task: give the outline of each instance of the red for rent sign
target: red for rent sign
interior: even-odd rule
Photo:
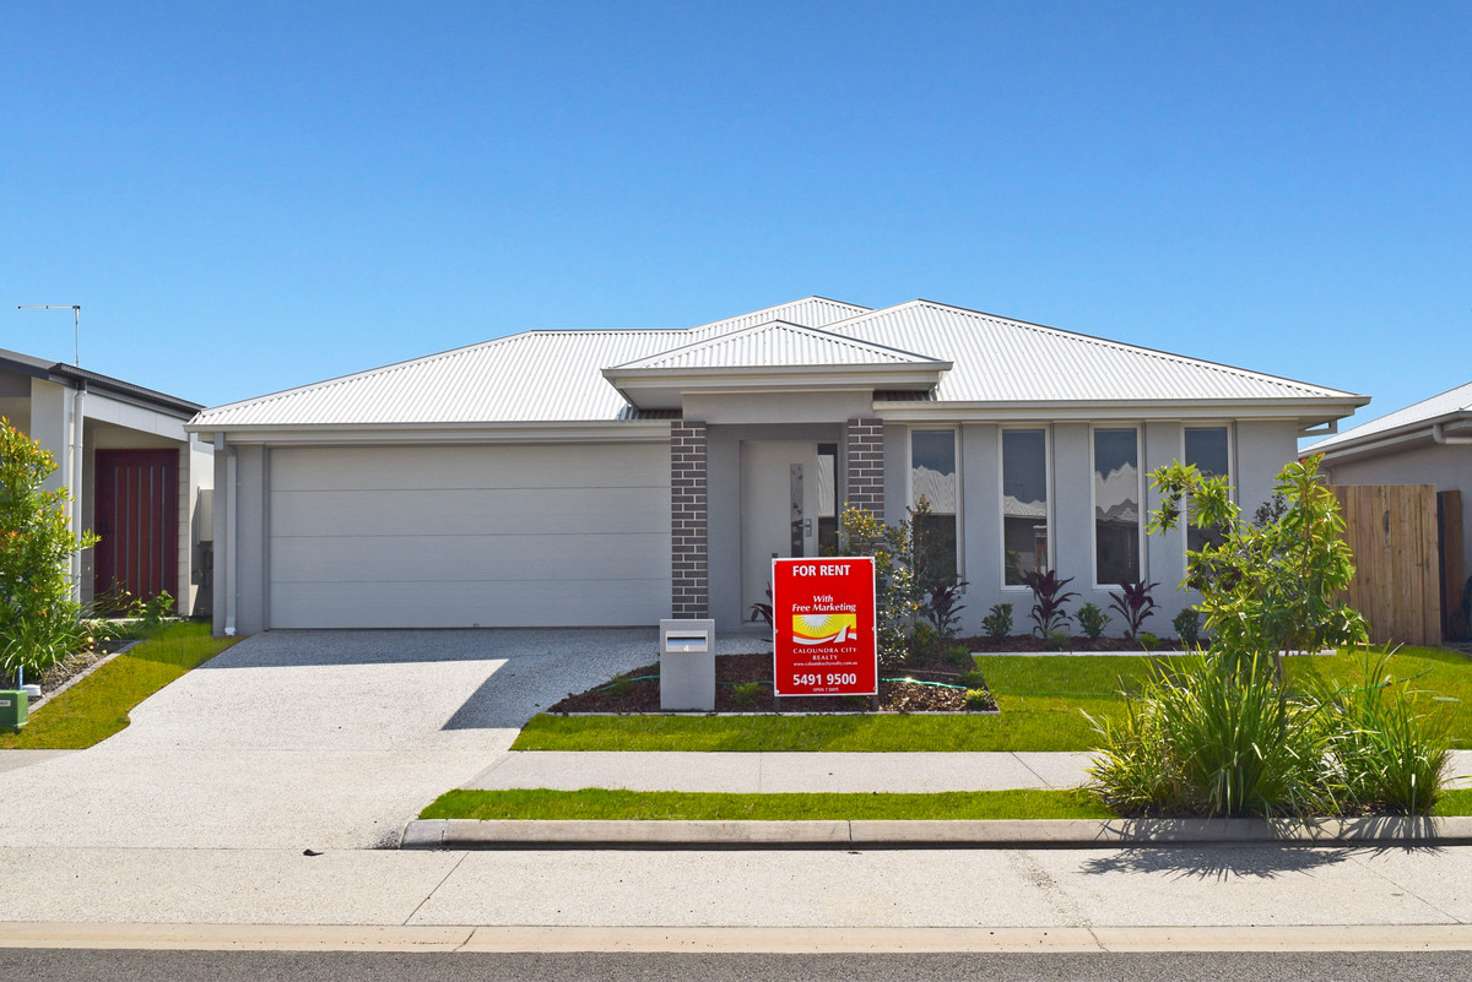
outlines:
[[[774,688],[776,696],[877,695],[878,672],[874,560],[870,557],[836,558],[773,559]]]

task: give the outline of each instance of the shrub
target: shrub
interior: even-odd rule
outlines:
[[[735,684],[732,690],[733,701],[738,705],[749,707],[756,705],[765,694],[766,690],[765,684],[759,681],[748,681]]]
[[[1193,608],[1187,607],[1177,614],[1172,620],[1172,625],[1182,646],[1192,650],[1200,645],[1200,613]]]
[[[1139,634],[1136,639],[1144,651],[1149,652],[1157,650],[1162,647],[1162,640],[1156,635],[1147,631]]]
[[[1151,592],[1159,583],[1132,582],[1121,584],[1121,592],[1110,594],[1110,606],[1123,617],[1125,624],[1124,637],[1128,640],[1134,640],[1140,632],[1143,622],[1151,616],[1156,605]]]
[[[914,624],[907,653],[903,661],[908,662],[912,660],[929,661],[942,656],[943,642],[937,630],[927,621],[919,621]]]
[[[1010,636],[1013,629],[1013,605],[1009,603],[1000,603],[993,606],[987,616],[983,618],[982,623],[983,632],[989,639],[998,640]]]
[[[58,467],[52,455],[38,443],[11,426],[8,420],[0,417],[0,675],[38,674],[79,648],[86,633],[79,622],[80,605],[71,599],[70,559],[74,552],[94,546],[99,539],[91,533],[74,534],[67,521],[69,496],[65,489],[45,490],[43,484]]]
[[[965,691],[964,696],[965,707],[969,710],[990,710],[995,708],[994,701],[989,691],[984,688],[972,688]]]
[[[847,550],[853,554],[872,556],[875,561],[879,659],[882,668],[893,668],[903,664],[909,655],[909,636],[920,605],[913,569],[913,552],[909,521],[890,527],[866,509],[849,506],[843,511],[842,524]]]
[[[1054,630],[1049,632],[1044,640],[1046,648],[1051,651],[1060,651],[1071,650],[1072,644],[1072,639],[1065,631],[1059,630]]]
[[[1390,671],[1390,654],[1365,652],[1356,683],[1336,687],[1317,680],[1311,689],[1323,708],[1322,723],[1329,752],[1326,758],[1326,781],[1353,811],[1370,809],[1408,814],[1429,814],[1443,791],[1443,776],[1450,758],[1447,717],[1420,711],[1421,693],[1411,687],[1411,680],[1394,678]]]
[[[945,647],[944,661],[959,671],[968,671],[974,668],[975,660],[967,646],[963,644],[950,644]]]
[[[1040,571],[1034,570],[1024,574],[1024,582],[1033,593],[1034,603],[1029,613],[1034,623],[1033,633],[1043,639],[1071,622],[1064,606],[1069,600],[1077,598],[1078,594],[1073,592],[1064,592],[1064,588],[1073,578],[1059,580],[1055,570]]]
[[[1211,816],[1310,814],[1322,811],[1327,803],[1318,774],[1324,747],[1314,708],[1290,699],[1275,685],[1267,663],[1257,659],[1239,663],[1200,654],[1173,668],[1153,664],[1140,697],[1126,696],[1126,710],[1122,720],[1091,720],[1101,740],[1097,759],[1090,769],[1094,791],[1107,803],[1129,814],[1185,814]]]
[[[978,669],[974,667],[972,669],[962,674],[959,679],[959,683],[969,689],[981,689],[988,688],[983,673]]]
[[[1081,606],[1076,615],[1080,627],[1084,634],[1092,641],[1097,641],[1109,623],[1110,619],[1096,604],[1089,602]]]

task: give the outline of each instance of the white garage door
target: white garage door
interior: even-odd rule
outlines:
[[[670,591],[669,451],[664,444],[282,448],[270,452],[269,623],[277,628],[651,625],[668,614]]]

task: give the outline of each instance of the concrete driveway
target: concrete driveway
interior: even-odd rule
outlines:
[[[523,721],[563,696],[655,658],[656,634],[646,630],[469,630],[461,631],[277,631],[248,638],[159,692],[134,710],[130,727],[96,747],[0,771],[0,846],[145,846],[326,849],[395,845],[404,823],[437,794],[470,780],[510,745]]]

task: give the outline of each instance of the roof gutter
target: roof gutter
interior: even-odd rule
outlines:
[[[1461,446],[1472,445],[1472,436],[1446,436],[1443,423],[1439,422],[1432,425],[1431,432],[1433,441],[1439,445]]]

